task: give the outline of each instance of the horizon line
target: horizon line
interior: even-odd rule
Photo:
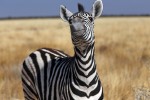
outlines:
[[[0,17],[0,20],[7,20],[20,19],[40,19],[53,18],[60,18],[60,16],[24,16],[14,17],[8,16],[10,17]],[[101,17],[149,17],[150,15],[150,14],[140,14],[142,15],[138,14],[128,14],[130,15],[125,14],[115,15],[111,14],[113,15],[109,14],[111,15],[107,14],[109,15],[101,15]]]

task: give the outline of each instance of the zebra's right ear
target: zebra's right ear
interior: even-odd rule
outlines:
[[[60,8],[60,16],[64,21],[68,21],[68,18],[74,14],[68,10],[65,6],[61,5]]]

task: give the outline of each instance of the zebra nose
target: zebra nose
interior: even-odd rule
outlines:
[[[78,22],[74,23],[72,23],[71,28],[71,29],[73,32],[77,32],[83,30],[84,30],[84,25],[82,23]]]

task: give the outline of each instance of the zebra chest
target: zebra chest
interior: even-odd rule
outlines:
[[[74,100],[98,100],[98,97],[97,96],[92,94],[92,92],[96,90],[96,88],[98,88],[96,84],[91,86],[87,88],[86,86],[75,86],[74,82],[72,86],[71,86],[69,91],[73,99]]]

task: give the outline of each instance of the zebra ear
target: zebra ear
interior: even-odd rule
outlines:
[[[100,16],[103,10],[103,4],[101,0],[96,0],[93,5],[93,9],[92,7],[93,11],[92,14],[93,18],[96,18]]]
[[[65,6],[61,5],[60,8],[60,16],[64,21],[68,21],[68,18],[73,15],[72,12],[69,11]]]
[[[78,11],[80,12],[84,12],[84,8],[82,4],[78,3]]]

